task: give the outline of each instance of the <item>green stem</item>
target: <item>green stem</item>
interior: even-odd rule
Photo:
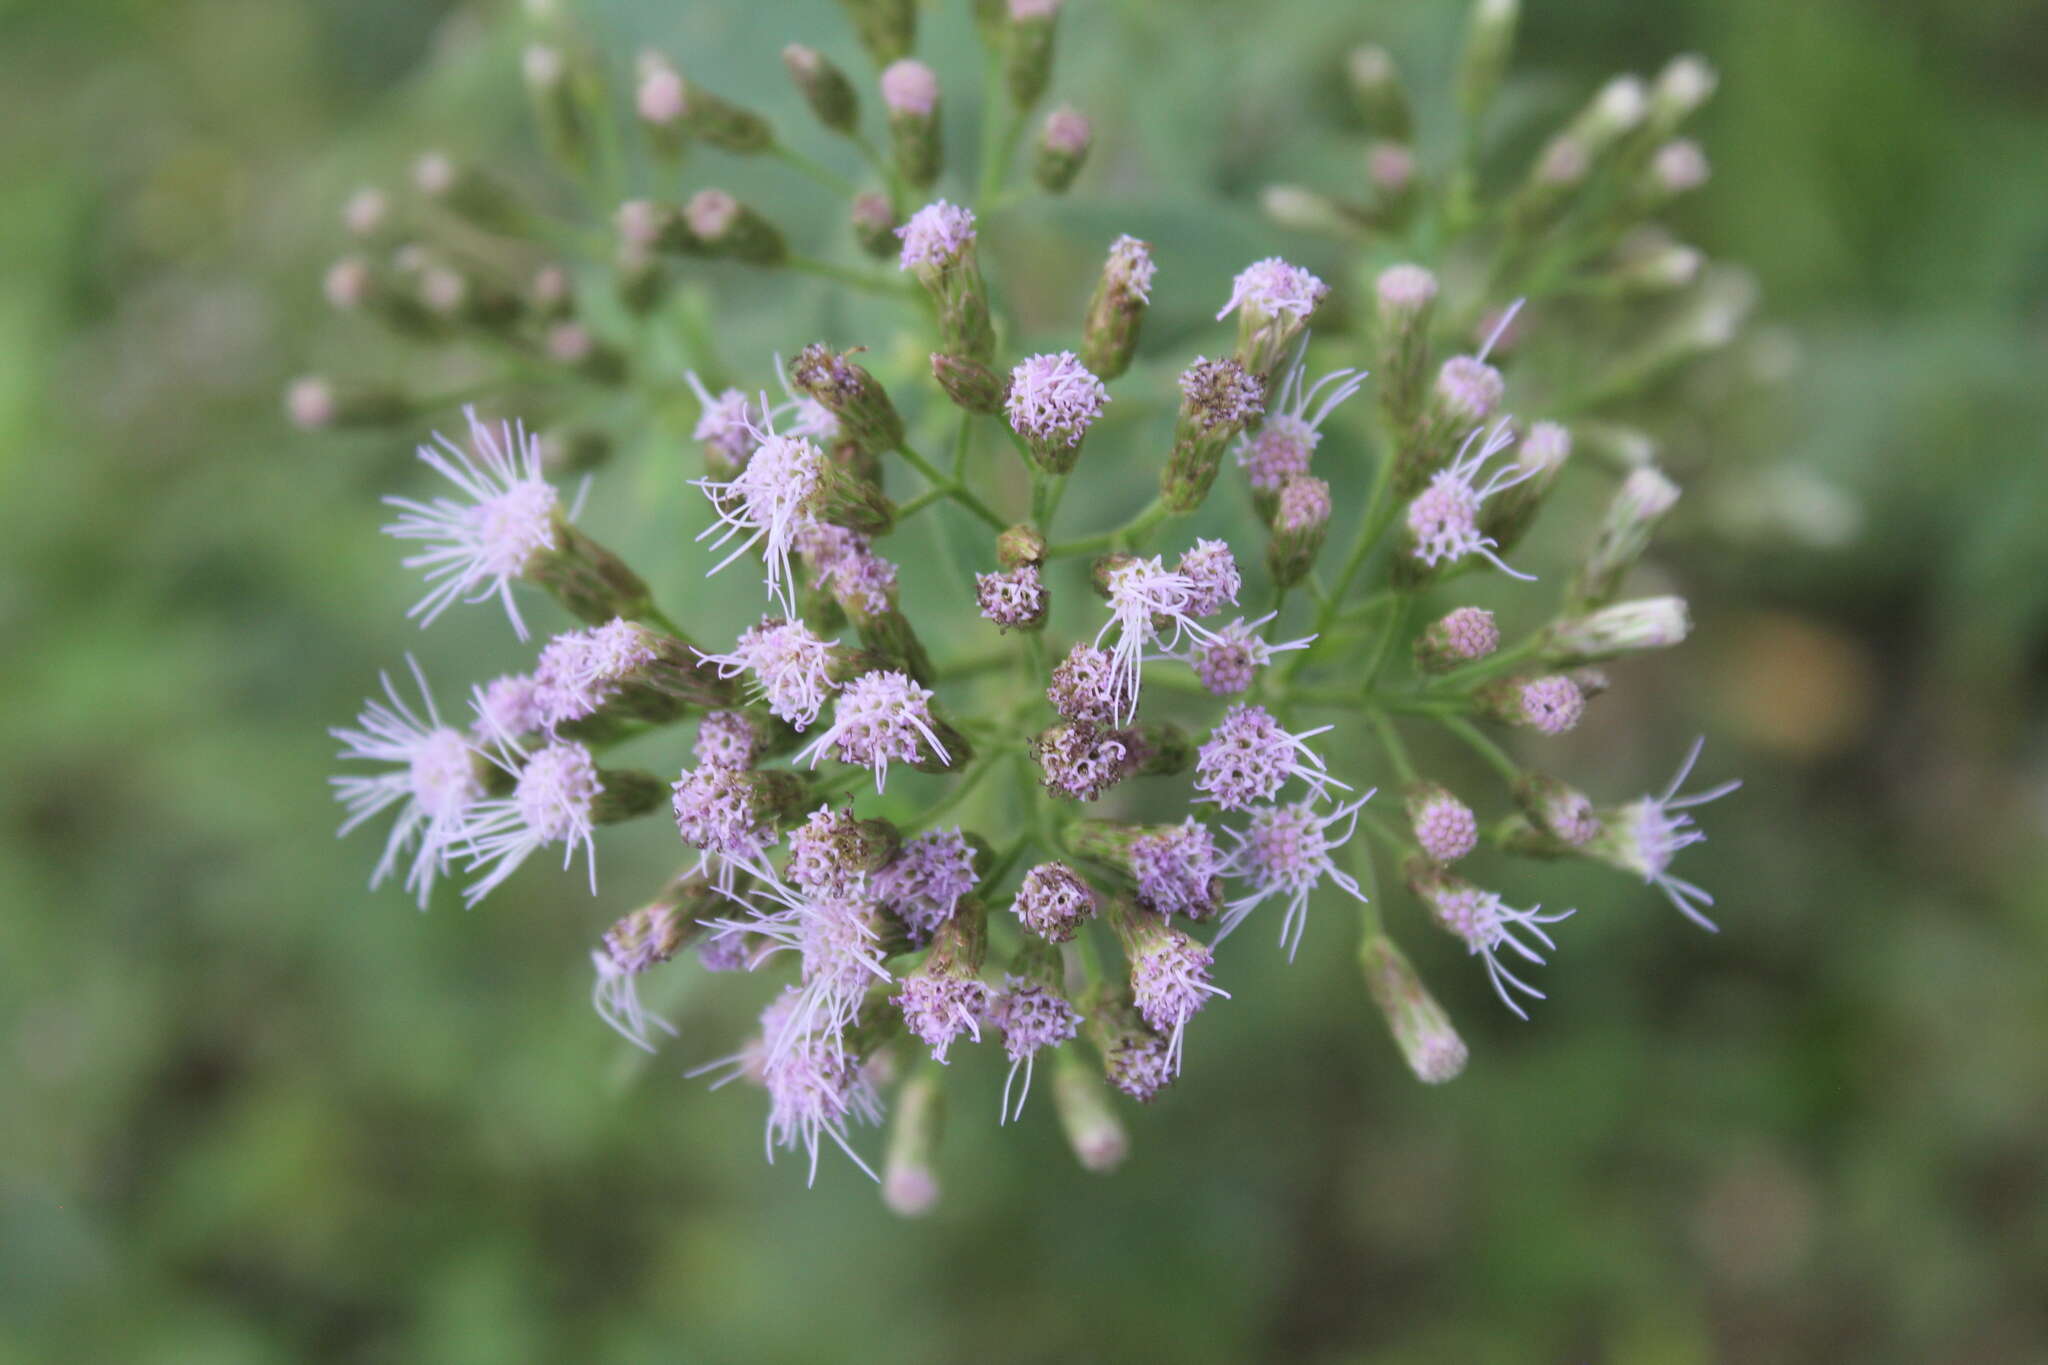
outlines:
[[[974,413],[963,411],[956,434],[952,462],[952,479],[954,483],[964,485],[965,473],[971,452],[974,423]]]
[[[827,189],[850,200],[858,192],[852,183],[808,157],[779,142],[772,150],[772,155]]]
[[[905,443],[897,447],[898,452],[936,489],[968,509],[999,532],[1007,528],[1007,523],[975,495],[961,484],[949,478],[926,458]]]
[[[943,682],[958,681],[988,673],[1000,671],[1014,663],[1014,651],[1000,650],[951,662],[935,667],[936,680]]]
[[[899,299],[916,297],[916,291],[910,286],[867,271],[848,267],[806,256],[791,254],[782,263],[793,270],[809,274],[878,296]]]
[[[939,800],[911,819],[904,827],[909,830],[924,830],[966,799],[1001,759],[1004,755],[999,752],[984,756],[970,766],[951,790]]]
[[[1472,684],[1486,680],[1539,653],[1543,645],[1543,633],[1537,632],[1516,644],[1487,657],[1429,680],[1424,688],[1431,693],[1468,690]]]
[[[1368,719],[1394,767],[1397,776],[1404,786],[1416,782],[1416,772],[1397,729],[1384,711],[1374,710],[1368,713]]]
[[[1521,770],[1510,756],[1469,721],[1461,717],[1448,716],[1437,718],[1444,728],[1469,746],[1511,785],[1520,781],[1522,776]]]
[[[1161,499],[1156,498],[1150,504],[1119,527],[1090,536],[1051,546],[1046,550],[1047,558],[1060,558],[1099,553],[1123,546],[1173,515]]]
[[[856,130],[848,134],[849,139],[868,163],[883,180],[886,186],[893,214],[900,220],[904,216],[907,196],[905,188],[892,162],[882,154],[864,133]]]
[[[1404,632],[1413,600],[1404,593],[1396,602],[1394,610],[1385,624],[1379,640],[1362,676],[1362,687],[1369,689],[1392,651],[1394,645]]]

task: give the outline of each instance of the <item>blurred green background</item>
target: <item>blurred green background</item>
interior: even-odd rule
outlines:
[[[1340,918],[1320,920],[1297,967],[1247,964],[1235,1005],[1206,1016],[1183,1083],[1132,1122],[1134,1157],[1110,1180],[1075,1168],[1041,1099],[1020,1129],[995,1133],[993,1059],[964,1060],[939,1213],[903,1224],[839,1161],[807,1192],[797,1164],[760,1161],[760,1099],[679,1078],[742,1029],[746,1002],[685,986],[685,1046],[643,1066],[588,1013],[583,955],[604,920],[667,868],[658,830],[606,852],[607,899],[568,913],[542,870],[472,914],[363,890],[371,844],[334,842],[327,726],[350,718],[378,669],[419,648],[449,696],[480,659],[517,662],[501,624],[460,612],[424,638],[399,617],[415,588],[377,533],[379,494],[414,481],[404,441],[304,438],[278,412],[292,373],[385,366],[321,305],[318,273],[343,244],[335,210],[357,181],[395,178],[421,145],[530,161],[514,33],[502,14],[410,0],[11,0],[0,12],[0,1023],[0,1361],[587,1360],[2031,1361],[2048,1357],[2048,547],[2048,9],[2020,0],[1530,2],[1509,104],[1564,111],[1608,74],[1699,50],[1723,76],[1699,129],[1717,174],[1678,224],[1714,256],[1749,263],[1763,286],[1776,382],[1716,415],[1715,469],[1786,463],[1830,487],[1827,543],[1743,532],[1756,488],[1710,481],[1663,559],[1701,626],[1606,733],[1589,725],[1557,767],[1605,793],[1649,788],[1699,728],[1713,774],[1747,777],[1685,869],[1720,895],[1722,935],[1700,936],[1640,890],[1605,879],[1532,1024],[1509,1018],[1444,943],[1416,947],[1474,1047],[1467,1075],[1440,1091],[1412,1083],[1359,986]],[[1208,195],[1236,205],[1204,229],[1255,255],[1257,187],[1349,166],[1336,53],[1363,39],[1392,45],[1420,87],[1440,86],[1461,22],[1456,6],[1357,0],[1073,0],[1055,90],[1095,114],[1103,142],[1079,203],[1034,218],[1056,257],[1062,224],[1085,223],[1076,290],[1103,229],[1133,216],[1164,243]],[[864,69],[832,5],[611,1],[584,10],[616,55],[656,40],[729,93],[788,108],[775,51],[803,38]],[[729,280],[720,295],[747,347],[800,344]],[[598,524],[655,531],[628,502],[637,469],[600,486]],[[965,82],[966,23],[951,3],[936,48]]]

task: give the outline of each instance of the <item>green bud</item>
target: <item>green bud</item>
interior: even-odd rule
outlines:
[[[864,368],[850,359],[856,352],[839,353],[820,341],[804,347],[789,370],[791,382],[797,391],[817,401],[838,420],[846,439],[865,452],[878,453],[897,449],[904,441],[904,424],[883,386]]]
[[[1070,107],[1060,107],[1047,116],[1038,141],[1034,158],[1033,175],[1037,184],[1049,193],[1063,193],[1069,188],[1087,159],[1092,145],[1092,126],[1086,117]]]
[[[854,132],[858,122],[858,99],[852,83],[840,69],[815,49],[801,44],[790,44],[783,49],[782,56],[786,69],[815,116],[828,129],[844,134]]]
[[[1008,378],[972,361],[936,352],[930,358],[934,377],[955,404],[968,411],[991,415],[1002,413],[1009,387]]]
[[[1055,31],[1062,0],[1009,0],[1009,18],[1004,35],[1004,71],[1007,87],[1014,106],[1020,110],[1031,109],[1042,96],[1050,81]]]
[[[1385,934],[1374,933],[1360,947],[1360,962],[1370,993],[1411,1070],[1425,1084],[1442,1084],[1462,1073],[1469,1052],[1449,1018],[1397,946]]]
[[[788,257],[787,242],[777,228],[767,219],[723,190],[707,189],[696,193],[685,206],[684,221],[689,230],[708,252],[762,267],[780,266]]]
[[[914,47],[917,23],[916,0],[839,0],[854,25],[860,42],[878,65],[893,62],[908,54]]]

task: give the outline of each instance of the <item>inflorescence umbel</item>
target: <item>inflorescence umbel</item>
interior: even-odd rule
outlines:
[[[666,814],[680,843],[676,874],[593,939],[595,1009],[634,1047],[692,1049],[703,1070],[765,1091],[768,1150],[840,1148],[904,1214],[931,1207],[942,1091],[964,1051],[1000,1049],[1008,1078],[989,1116],[1014,1122],[1040,1083],[1083,1165],[1110,1170],[1129,1147],[1109,1089],[1148,1102],[1200,1062],[1202,1013],[1227,1006],[1246,921],[1290,958],[1342,941],[1337,917],[1356,915],[1363,982],[1414,1074],[1432,1084],[1460,1074],[1468,1047],[1381,918],[1390,898],[1451,936],[1504,1007],[1523,1018],[1573,925],[1494,885],[1512,857],[1585,859],[1642,879],[1703,928],[1713,899],[1672,865],[1702,834],[1693,812],[1737,784],[1686,792],[1699,744],[1661,794],[1606,806],[1517,755],[1597,719],[1613,662],[1684,641],[1685,601],[1622,591],[1680,492],[1644,438],[1618,439],[1608,411],[1725,337],[1735,321],[1691,265],[1651,271],[1657,209],[1705,180],[1705,158],[1675,131],[1713,86],[1705,64],[1681,57],[1653,83],[1620,77],[1559,131],[1499,203],[1479,202],[1471,158],[1425,174],[1393,59],[1363,48],[1347,67],[1371,136],[1367,205],[1277,186],[1267,210],[1363,254],[1314,269],[1269,255],[1228,278],[1176,279],[1137,236],[1115,237],[1073,332],[1016,344],[1002,244],[1012,162],[1029,159],[1039,191],[1063,193],[1082,170],[1094,130],[1074,109],[1054,109],[1030,152],[1017,145],[1054,79],[1058,0],[976,6],[992,55],[976,184],[948,162],[949,82],[914,56],[919,9],[905,0],[848,0],[884,133],[863,135],[862,88],[818,48],[792,44],[782,59],[817,124],[867,165],[866,189],[793,148],[784,131],[651,52],[614,83],[569,33],[544,28],[522,68],[548,145],[611,235],[598,243],[529,207],[503,180],[438,152],[419,159],[410,200],[365,189],[343,215],[359,247],[327,274],[329,300],[416,345],[514,360],[418,450],[432,488],[391,500],[422,623],[487,604],[526,642],[551,597],[561,610],[527,670],[474,685],[459,712],[413,662],[342,729],[344,828],[390,819],[371,885],[395,877],[423,908],[444,879],[475,905],[537,854],[574,864],[596,893],[602,827]],[[608,462],[612,435],[552,419],[594,404],[688,412],[683,431],[646,442],[661,478],[703,503],[702,584],[651,583],[591,533],[573,485]],[[900,310],[883,335],[788,339],[726,385],[688,280],[708,260],[820,276]],[[620,166],[674,168],[690,145],[779,161],[839,199],[863,265],[812,259],[769,213],[708,184],[679,202],[631,192]],[[683,1038],[648,1000],[686,954],[705,970],[775,976],[754,1032],[734,1048]],[[300,425],[423,429],[448,402],[316,378],[294,384],[287,406]],[[1608,372],[1542,363],[1584,310],[1663,307],[1702,290]],[[975,550],[971,573],[922,566],[950,607],[914,622],[891,538],[934,521]],[[1605,514],[1561,574],[1523,542],[1564,480],[1608,489]],[[1513,4],[1476,6],[1457,101],[1469,129],[1488,111],[1512,42]],[[1153,468],[1157,495],[1106,529],[1056,536],[1122,484],[1067,498],[1098,467]],[[1145,315],[1166,290],[1218,317],[1203,354],[1145,352]],[[678,362],[633,321],[674,315],[689,342]],[[657,600],[688,598],[735,629],[674,620]],[[893,1122],[878,1171],[860,1128]],[[660,771],[613,761],[628,742]]]

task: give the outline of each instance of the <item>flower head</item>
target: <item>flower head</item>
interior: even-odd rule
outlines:
[[[1174,1074],[1180,1070],[1184,1033],[1187,1022],[1205,1005],[1210,996],[1228,996],[1209,980],[1214,958],[1211,950],[1156,915],[1141,911],[1129,917],[1121,931],[1130,961],[1133,1003],[1148,1027],[1168,1040],[1166,1063]]]
[[[1274,896],[1285,896],[1287,907],[1279,940],[1292,958],[1300,943],[1311,893],[1325,877],[1359,902],[1366,899],[1355,878],[1336,866],[1332,854],[1355,834],[1359,809],[1374,793],[1370,791],[1355,799],[1321,812],[1315,800],[1254,808],[1244,831],[1226,831],[1235,842],[1227,860],[1227,873],[1245,884],[1244,894],[1229,902],[1216,939],[1226,937],[1257,907]]]
[[[1516,714],[1523,723],[1547,735],[1563,734],[1576,726],[1584,711],[1585,696],[1576,682],[1566,675],[1551,675],[1528,680],[1517,687],[1515,697]]]
[[[1183,416],[1203,432],[1239,430],[1266,411],[1265,383],[1232,356],[1215,361],[1200,355],[1181,374],[1178,381],[1183,397]]]
[[[1175,571],[1188,580],[1189,588],[1185,609],[1190,616],[1205,617],[1215,614],[1226,605],[1235,605],[1242,585],[1242,578],[1229,545],[1224,540],[1198,539],[1191,548],[1182,553]]]
[[[1043,622],[1046,611],[1046,597],[1038,565],[1026,563],[1010,570],[992,573],[976,573],[977,597],[982,617],[1004,628],[1028,628]]]
[[[1118,671],[1112,654],[1084,642],[1076,642],[1062,662],[1054,668],[1047,696],[1057,712],[1068,719],[1108,725],[1130,709],[1132,702],[1123,688],[1126,678]]]
[[[628,1041],[645,1051],[654,1051],[650,1028],[657,1028],[674,1037],[676,1030],[664,1019],[647,1011],[638,997],[637,978],[650,968],[670,959],[682,942],[685,926],[678,910],[664,904],[640,908],[617,922],[604,936],[600,946],[591,955],[596,977],[592,1003],[601,1017]]]
[[[1695,767],[1704,744],[1704,738],[1696,740],[1673,780],[1661,795],[1646,795],[1608,815],[1603,831],[1587,848],[1618,868],[1639,874],[1663,892],[1677,910],[1704,929],[1715,932],[1718,927],[1699,910],[1714,903],[1712,896],[1700,887],[1673,875],[1669,867],[1679,851],[1707,839],[1690,814],[1691,808],[1714,801],[1740,788],[1740,780],[1731,780],[1695,794],[1680,796],[1679,791]]]
[[[491,870],[466,890],[465,903],[473,906],[514,873],[526,859],[541,848],[558,843],[564,846],[563,867],[567,868],[580,848],[588,864],[592,894],[596,889],[593,834],[596,803],[604,788],[593,757],[582,744],[554,741],[526,755],[514,744],[500,744],[505,754],[493,760],[516,778],[509,796],[479,800],[469,808],[459,840],[459,851],[468,857],[472,870],[491,863]]]
[[[880,87],[884,102],[891,112],[926,117],[932,114],[938,103],[940,90],[937,77],[930,67],[914,59],[906,58],[893,63],[881,72]]]
[[[1127,555],[1110,565],[1100,577],[1111,608],[1111,619],[1100,629],[1093,644],[1100,649],[1105,635],[1117,634],[1111,653],[1118,694],[1127,699],[1123,719],[1127,722],[1136,711],[1144,646],[1166,627],[1172,628],[1164,648],[1174,649],[1185,634],[1201,641],[1211,634],[1194,621],[1191,607],[1197,600],[1197,586],[1183,573],[1165,570],[1162,557],[1141,558]]]
[[[760,444],[758,433],[769,423],[766,411],[739,389],[729,387],[712,396],[694,372],[686,372],[685,379],[696,395],[700,406],[700,417],[693,430],[693,439],[702,443],[724,469],[735,472],[746,463]]]
[[[546,722],[546,712],[542,701],[540,680],[532,675],[505,675],[472,690],[471,708],[476,718],[474,728],[478,740],[485,742],[495,738],[516,738],[542,729]]]
[[[543,727],[551,733],[562,725],[592,716],[619,693],[624,682],[638,670],[656,662],[657,654],[646,628],[620,617],[605,625],[558,635],[542,650],[534,675],[534,697]]]
[[[1221,696],[1240,694],[1250,689],[1258,670],[1269,665],[1276,654],[1306,648],[1316,638],[1312,636],[1271,645],[1258,632],[1276,617],[1274,612],[1251,621],[1239,617],[1204,639],[1192,641],[1184,654],[1161,656],[1181,659],[1189,664],[1210,694]]]
[[[1049,862],[1034,866],[1023,877],[1011,906],[1012,911],[1029,932],[1050,942],[1064,942],[1073,938],[1085,922],[1097,913],[1097,897],[1090,885],[1063,862]]]
[[[1254,263],[1236,276],[1229,300],[1216,316],[1220,320],[1239,308],[1268,317],[1284,316],[1299,320],[1307,319],[1328,293],[1328,286],[1314,275],[1273,256]]]
[[[1446,789],[1431,784],[1411,794],[1408,803],[1409,819],[1418,845],[1426,856],[1439,863],[1455,862],[1472,852],[1478,841],[1477,820],[1471,808]]]
[[[402,561],[405,567],[424,569],[430,591],[408,612],[430,625],[451,603],[500,597],[520,639],[527,633],[511,591],[512,582],[528,573],[542,557],[558,548],[558,493],[541,475],[541,443],[520,424],[503,423],[495,432],[467,407],[471,450],[466,451],[436,432],[438,446],[419,446],[418,457],[461,490],[462,499],[442,497],[425,502],[391,496],[384,500],[402,514],[383,530],[396,539],[428,541],[429,548]]]
[[[929,938],[938,927],[952,917],[960,900],[976,886],[975,851],[957,827],[949,831],[932,831],[905,842],[894,859],[876,872],[871,880],[872,893],[900,919],[919,942]]]
[[[1482,484],[1477,481],[1482,466],[1513,441],[1509,425],[1504,421],[1496,425],[1476,450],[1472,447],[1482,432],[1476,428],[1466,439],[1452,465],[1435,473],[1426,489],[1411,502],[1405,522],[1414,542],[1411,553],[1425,565],[1454,562],[1475,553],[1508,575],[1533,582],[1533,576],[1513,571],[1494,552],[1495,541],[1479,531],[1479,511],[1488,497],[1529,477],[1528,471],[1514,463],[1497,470]]]
[[[1133,772],[1139,760],[1127,731],[1108,729],[1090,721],[1076,720],[1049,728],[1034,742],[1033,755],[1043,771],[1046,789],[1076,800],[1092,801]]]
[[[1033,355],[1013,368],[1005,409],[1011,427],[1033,445],[1069,449],[1077,445],[1109,400],[1107,388],[1071,351]]]
[[[925,757],[925,749],[942,764],[951,763],[947,750],[934,727],[928,704],[933,693],[898,670],[876,670],[858,676],[844,687],[836,701],[832,725],[803,751],[811,767],[828,752],[842,762],[874,770],[877,792],[881,791],[891,762],[916,763]]]
[[[445,869],[451,846],[462,833],[469,809],[485,795],[473,749],[461,731],[443,725],[419,665],[408,657],[407,661],[420,692],[421,706],[417,711],[400,698],[388,675],[381,677],[385,697],[368,699],[353,728],[335,728],[329,733],[342,744],[340,759],[393,765],[389,770],[372,775],[348,775],[331,779],[336,795],[348,812],[340,831],[344,836],[369,819],[396,805],[397,814],[370,882],[373,889],[391,874],[409,848],[412,852],[404,883],[424,910],[436,875]]]
[[[832,593],[850,608],[877,614],[890,611],[899,573],[896,564],[873,553],[868,536],[827,522],[811,521],[800,527],[796,542],[798,551],[812,571],[814,588]]]
[[[1005,1050],[1011,1064],[1004,1088],[1001,1113],[1006,1122],[1019,1116],[1029,1095],[1036,1054],[1046,1048],[1057,1046],[1075,1037],[1082,1018],[1072,1005],[1052,987],[1031,977],[1007,974],[1003,990],[992,997],[987,1006],[988,1020],[1003,1032]],[[1025,1079],[1012,1106],[1010,1090],[1021,1066]]]
[[[990,1005],[991,993],[986,985],[972,976],[946,971],[919,971],[903,978],[901,989],[891,1000],[902,1011],[907,1029],[930,1049],[934,1059],[944,1064],[951,1042],[964,1032],[980,1041],[979,1026]]]
[[[766,1136],[771,1162],[775,1147],[790,1150],[801,1144],[809,1156],[808,1180],[814,1183],[821,1137],[830,1139],[871,1179],[880,1179],[850,1145],[848,1131],[853,1122],[880,1123],[883,1105],[873,1083],[856,1058],[848,1056],[834,1035],[811,1028],[791,1028],[800,1013],[798,988],[791,988],[762,1012],[762,1039],[783,1038],[784,1043],[752,1061],[771,1100]]]
[[[1327,725],[1298,735],[1285,730],[1263,706],[1238,704],[1231,707],[1198,753],[1195,787],[1208,800],[1229,811],[1242,810],[1255,803],[1273,799],[1290,778],[1300,777],[1317,796],[1329,786],[1349,789],[1328,775],[1324,761],[1305,741],[1332,728]]]
[[[907,271],[919,267],[941,268],[955,264],[975,239],[975,215],[971,210],[953,205],[941,199],[917,211],[895,234],[902,240],[899,268]]]
[[[745,714],[737,711],[717,711],[706,714],[699,722],[692,752],[701,766],[739,770],[752,767],[761,750],[762,736]]]
[[[1181,914],[1195,921],[1206,919],[1218,906],[1220,895],[1220,876],[1226,865],[1208,826],[1190,816],[1182,824],[1139,835],[1130,845],[1129,862],[1136,884],[1139,904],[1161,915]]]
[[[1527,1019],[1527,1014],[1511,993],[1510,989],[1534,999],[1544,999],[1544,994],[1515,975],[1500,959],[1503,947],[1536,966],[1545,963],[1535,944],[1554,951],[1556,946],[1542,926],[1570,917],[1572,910],[1544,915],[1539,906],[1524,910],[1508,906],[1498,893],[1486,890],[1436,868],[1411,873],[1410,884],[1442,927],[1466,943],[1470,954],[1483,958],[1490,981],[1500,999],[1518,1016]]]
[[[1453,356],[1443,363],[1436,381],[1435,396],[1448,418],[1461,425],[1484,422],[1497,408],[1504,393],[1504,381],[1499,371],[1477,357]]]
[[[723,872],[721,888],[730,890],[734,869],[762,873],[762,855],[778,841],[777,821],[783,800],[775,777],[728,766],[705,763],[694,771],[684,769],[672,788],[672,809],[682,841],[704,852],[707,861],[716,858]]]
[[[816,637],[803,621],[770,616],[740,635],[732,653],[723,655],[699,654],[703,661],[716,666],[720,677],[729,678],[745,673],[752,675],[754,688],[768,703],[771,713],[802,731],[815,720],[836,685],[831,677],[833,645]]]
[[[746,464],[731,480],[702,479],[695,481],[710,497],[719,518],[699,539],[718,533],[712,543],[717,548],[736,538],[740,543],[710,571],[715,573],[759,543],[766,563],[766,583],[769,594],[779,599],[787,616],[795,616],[790,561],[799,531],[809,518],[805,506],[820,484],[822,454],[809,439],[763,433],[761,443]]]
[[[1321,439],[1321,428],[1339,406],[1357,393],[1368,376],[1364,370],[1340,369],[1326,374],[1312,384],[1307,384],[1305,346],[1282,381],[1278,401],[1268,409],[1265,421],[1257,432],[1239,439],[1236,462],[1248,471],[1253,487],[1262,492],[1277,493],[1290,477],[1307,474],[1312,456]]]
[[[1149,302],[1149,293],[1154,280],[1156,269],[1147,242],[1125,233],[1112,244],[1103,274],[1111,287],[1131,295],[1143,302]]]

